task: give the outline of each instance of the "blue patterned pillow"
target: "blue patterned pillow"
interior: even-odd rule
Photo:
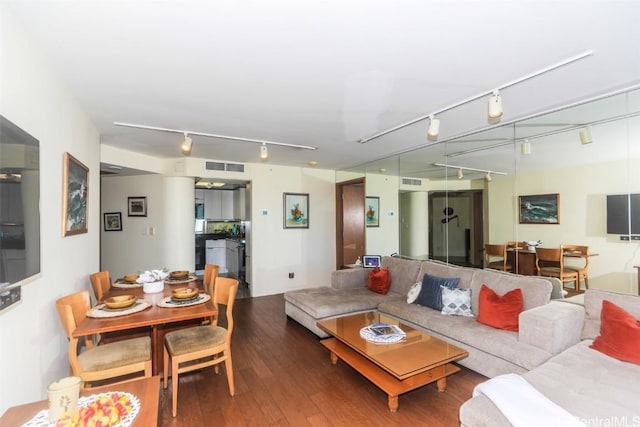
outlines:
[[[450,289],[443,286],[442,289],[442,301],[443,307],[441,313],[444,315],[458,315],[470,317],[474,316],[471,309],[471,289]]]
[[[425,274],[423,280],[420,293],[414,303],[440,311],[442,310],[442,293],[441,286],[451,289],[456,288],[460,280],[459,278],[444,278]]]

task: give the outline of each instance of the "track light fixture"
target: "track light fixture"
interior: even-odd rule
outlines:
[[[429,118],[430,122],[428,130],[428,140],[432,141],[436,141],[438,139],[439,133],[440,120],[435,118],[432,114]]]
[[[491,175],[507,175],[507,173],[503,172],[473,168],[469,167],[450,165],[451,164],[434,163],[434,166],[444,167],[445,168],[458,169],[457,176],[458,179],[462,179],[464,176],[463,171],[480,172],[485,173],[485,179],[490,182],[492,179]]]
[[[187,156],[191,154],[192,147],[193,143],[192,138],[191,139],[185,131],[184,136],[184,138],[180,145],[180,148],[183,155]]]
[[[495,90],[492,95],[489,99],[488,108],[488,115],[490,119],[495,119],[500,118],[503,114],[502,106],[502,102],[499,90]]]
[[[579,132],[580,138],[582,144],[589,144],[593,142],[592,136],[591,133],[590,126],[588,126]]]
[[[521,154],[525,156],[527,156],[531,154],[531,147],[530,143],[526,138],[521,144]]]
[[[265,160],[269,159],[268,158],[268,149],[265,143],[263,143],[260,147],[260,159]]]

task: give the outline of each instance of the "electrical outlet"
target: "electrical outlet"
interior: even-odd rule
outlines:
[[[629,240],[629,236],[625,235],[621,235],[620,238],[620,240],[624,241],[628,241]]]
[[[638,235],[633,235],[635,236],[631,236],[631,240],[640,240],[640,236]]]
[[[290,278],[288,279],[293,279],[294,277],[294,272],[290,272],[288,276]]]

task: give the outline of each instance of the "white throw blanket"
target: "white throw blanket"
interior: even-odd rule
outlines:
[[[476,386],[473,392],[473,397],[483,394],[489,398],[514,427],[535,427],[542,426],[549,427],[553,426],[564,427],[582,427],[586,426],[580,420],[550,400],[527,382],[524,378],[515,374],[506,374],[498,376]]]

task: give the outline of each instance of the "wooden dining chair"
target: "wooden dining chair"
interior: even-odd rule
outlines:
[[[527,248],[527,244],[525,242],[521,241],[508,241],[506,245],[506,246],[509,250],[509,248],[525,249]]]
[[[87,312],[91,309],[88,289],[79,292],[62,297],[56,301],[57,310],[66,334],[69,340],[68,357],[72,375],[82,378],[83,387],[90,387],[92,382],[112,379],[116,379],[115,383],[122,382],[141,377],[152,377],[151,341],[148,336],[94,346],[90,341],[86,343],[86,349],[80,353],[80,340],[71,336],[78,323],[85,319]],[[140,375],[133,376],[136,372]]]
[[[93,290],[97,301],[103,300],[105,296],[109,291],[111,287],[111,282],[110,275],[109,271],[104,270],[90,275],[90,279]]]
[[[574,282],[575,289],[579,289],[578,274],[576,270],[569,270],[564,268],[564,260],[562,247],[556,248],[546,248],[536,247],[536,268],[539,276],[556,277],[560,279],[564,285],[565,282]]]
[[[218,277],[215,282],[212,299],[217,310],[220,304],[226,305],[226,315],[227,325],[226,329],[218,325],[219,315],[215,317],[210,325],[193,327],[170,332],[165,335],[163,374],[163,389],[168,387],[169,366],[171,367],[172,383],[172,413],[175,418],[177,414],[177,399],[180,374],[215,365],[215,372],[218,372],[218,365],[224,361],[230,395],[234,396],[235,392],[231,353],[231,338],[233,330],[233,307],[238,288],[238,280],[230,278]]]
[[[212,295],[213,284],[215,284],[216,279],[219,273],[219,266],[215,264],[205,264],[204,274],[203,279],[203,288],[207,294]]]
[[[484,244],[484,268],[488,268],[500,270],[505,271],[511,271],[512,267],[507,261],[507,245],[491,244]]]
[[[562,245],[563,253],[565,257],[569,257],[569,259],[579,259],[584,264],[580,265],[565,265],[565,270],[575,270],[578,274],[578,286],[575,290],[579,290],[581,281],[584,279],[585,289],[589,289],[588,282],[589,254],[589,247],[582,245]]]

